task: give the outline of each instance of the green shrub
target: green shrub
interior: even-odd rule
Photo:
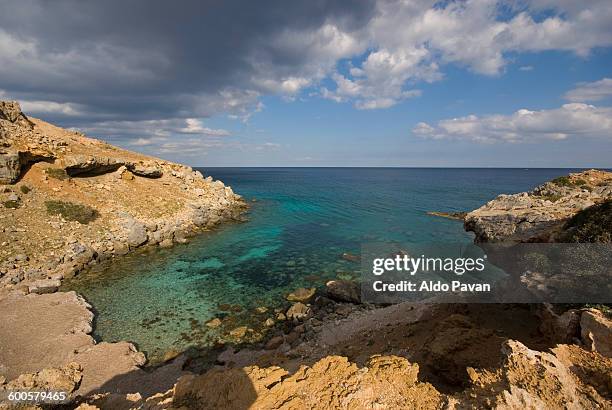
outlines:
[[[551,182],[559,186],[572,186],[571,180],[570,180],[568,176],[562,176],[552,180]]]
[[[605,243],[612,243],[612,200],[608,200],[598,204],[594,205],[579,212],[569,219],[564,226],[565,233],[563,236],[563,242],[585,242],[590,243],[594,242]]]
[[[574,181],[575,186],[576,185],[579,186],[587,185],[587,182],[584,180],[582,179],[578,179]]]
[[[69,176],[64,169],[58,168],[46,168],[45,171],[48,177],[60,180],[66,180],[70,178]]]
[[[96,219],[99,215],[98,211],[86,205],[78,204],[69,202],[52,200],[53,201],[46,201],[45,203],[48,215],[61,215],[65,220],[72,221],[76,221],[82,224],[87,224]]]
[[[31,188],[30,188],[26,185],[21,185],[20,187],[20,191],[24,194],[28,194],[31,190]]]
[[[3,202],[3,205],[5,208],[16,209],[20,207],[20,202],[18,201],[8,200]]]

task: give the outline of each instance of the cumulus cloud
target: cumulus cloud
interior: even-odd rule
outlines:
[[[422,122],[417,124],[412,130],[413,134],[424,138],[465,140],[483,143],[508,142],[514,143],[521,142],[531,142],[545,140],[563,140],[571,137],[578,138],[601,138],[612,139],[612,107],[600,107],[579,103],[571,103],[564,105],[557,109],[534,111],[523,109],[517,111],[511,115],[493,115],[481,117],[470,115],[463,117],[442,120],[434,125]]]
[[[598,101],[604,99],[612,97],[612,78],[604,78],[598,81],[587,83],[581,83],[574,89],[567,92],[564,97],[569,101],[578,102]]]
[[[204,126],[202,120],[194,118],[188,118],[185,120],[186,126],[178,130],[179,132],[189,134],[198,134],[214,136],[226,136],[231,135],[229,131],[222,129],[212,129]]]
[[[567,0],[472,0],[443,2],[432,0],[376,0],[348,2],[339,0],[296,0],[289,6],[282,0],[250,2],[231,0],[220,2],[184,0],[178,8],[160,0],[90,2],[27,0],[5,0],[2,8],[11,12],[0,13],[0,86],[9,97],[31,102],[29,108],[67,126],[96,128],[102,135],[119,132],[114,126],[121,120],[146,126],[145,121],[181,121],[223,114],[244,121],[262,108],[260,98],[265,95],[279,95],[290,101],[305,92],[364,109],[383,109],[420,94],[419,84],[441,80],[446,65],[455,64],[484,75],[502,75],[509,53],[563,50],[585,56],[595,47],[612,46],[612,9],[608,0],[592,0],[588,4]],[[124,136],[133,136],[129,127]]]
[[[222,129],[215,129],[206,127],[201,119],[191,118],[185,119],[144,120],[136,121],[102,121],[96,122],[91,126],[79,128],[82,131],[88,134],[105,138],[115,139],[119,138],[126,139],[133,139],[132,145],[144,146],[149,145],[155,142],[166,141],[171,138],[181,134],[190,135],[198,135],[204,140],[208,138],[208,140],[231,135],[229,131]]]
[[[322,89],[321,96],[337,101],[354,101],[356,107],[364,109],[386,108],[414,95],[406,86],[423,81],[432,82],[442,78],[440,66],[450,63],[458,64],[483,75],[499,75],[507,62],[505,55],[511,52],[554,50],[566,50],[585,57],[593,47],[612,45],[612,9],[607,1],[602,0],[590,2],[587,7],[577,7],[575,3],[546,1],[504,2],[489,0],[466,0],[468,1],[437,3],[422,1],[382,1],[377,3],[377,13],[361,33],[372,49],[360,66],[353,69],[347,74],[332,77],[336,84],[336,90]],[[537,21],[534,14],[548,12],[550,16]],[[513,11],[511,18],[501,18],[509,9]],[[520,67],[523,72],[533,67]]]

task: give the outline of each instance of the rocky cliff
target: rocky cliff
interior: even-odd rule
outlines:
[[[56,290],[61,279],[74,274],[91,264],[127,253],[142,246],[169,246],[186,241],[188,236],[199,230],[210,228],[224,221],[238,219],[245,206],[243,200],[220,181],[215,181],[188,167],[121,149],[97,139],[89,138],[78,132],[60,128],[38,119],[26,117],[16,102],[0,102],[0,289],[44,293]]]
[[[466,230],[474,232],[476,242],[510,241],[515,242],[552,242],[563,241],[567,230],[572,227],[566,225],[570,219],[580,212],[595,205],[610,201],[612,197],[612,173],[598,170],[590,170],[561,177],[536,187],[532,191],[508,195],[501,195],[476,210],[467,213],[464,220]]]

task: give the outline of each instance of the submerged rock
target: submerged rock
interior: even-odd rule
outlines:
[[[222,321],[218,318],[213,318],[213,319],[207,322],[206,321],[206,326],[210,328],[215,328],[219,327],[222,323]]]
[[[316,291],[316,288],[299,288],[294,291],[288,294],[286,298],[288,301],[295,302],[308,302],[314,295]]]

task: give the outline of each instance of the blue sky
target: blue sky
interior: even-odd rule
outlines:
[[[607,0],[580,2],[568,0],[463,0],[441,2],[422,0],[319,1],[295,1],[289,6],[278,0],[247,3],[230,0],[224,2],[184,1],[179,11],[162,1],[134,1],[123,7],[59,0],[52,5],[41,0],[12,3],[13,14],[0,17],[0,98],[20,100],[25,112],[66,127],[71,127],[129,149],[196,166],[321,166],[612,167],[612,4]]]
[[[452,64],[444,68],[444,79],[430,84],[421,84],[422,95],[383,110],[358,110],[348,103],[339,103],[309,95],[317,90],[307,89],[295,101],[273,96],[262,98],[264,108],[245,123],[221,115],[207,120],[207,126],[230,130],[233,139],[250,145],[275,144],[247,154],[231,148],[210,151],[214,154],[191,159],[192,164],[212,166],[396,166],[437,167],[441,166],[534,167],[612,167],[612,141],[609,136],[599,139],[569,138],[565,141],[514,143],[484,143],[431,140],[419,137],[411,131],[418,122],[434,123],[440,120],[474,114],[481,116],[496,114],[509,115],[520,109],[540,110],[557,108],[569,102],[562,96],[582,82],[593,82],[612,76],[612,49],[602,48],[583,58],[568,52],[518,53],[499,75],[490,76],[479,74]],[[597,105],[611,105],[611,95],[605,99],[597,101]]]

